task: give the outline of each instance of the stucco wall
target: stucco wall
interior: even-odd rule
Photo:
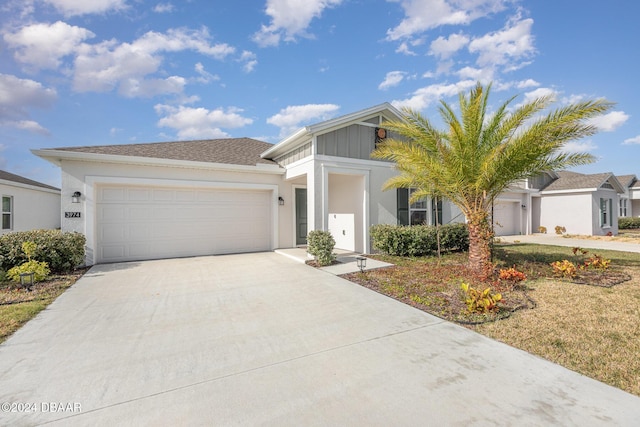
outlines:
[[[0,230],[0,234],[4,234],[15,231],[27,231],[35,229],[56,229],[61,227],[61,217],[60,210],[61,200],[60,193],[54,190],[39,190],[31,188],[10,185],[0,184],[0,195],[5,196],[11,196],[13,199],[13,226],[11,230]]]
[[[169,182],[174,185],[189,187],[194,185],[215,186],[221,183],[225,185],[241,184],[249,187],[253,185],[264,186],[275,186],[278,190],[277,196],[283,196],[286,205],[275,208],[277,235],[276,247],[290,247],[293,239],[293,230],[290,226],[293,220],[292,208],[293,202],[291,184],[283,180],[281,174],[263,173],[256,171],[230,171],[181,167],[138,165],[92,162],[62,161],[62,212],[68,211],[81,212],[81,218],[62,218],[62,230],[67,231],[78,231],[90,237],[96,230],[87,230],[87,227],[95,227],[95,212],[94,187],[113,178],[124,179],[125,183],[162,186]],[[71,203],[71,194],[76,191],[82,192],[81,204]],[[90,252],[94,242],[87,241],[88,259],[92,256]]]
[[[600,189],[593,193],[592,204],[592,212],[593,226],[591,235],[605,235],[610,232],[614,235],[618,235],[618,218],[619,212],[618,195],[614,190],[606,189]],[[604,227],[600,226],[600,198],[608,199],[612,200],[611,204],[612,208],[610,210],[609,215],[611,215],[612,222],[612,226],[606,226]]]
[[[570,234],[576,234],[591,235],[593,231],[592,223],[593,219],[593,201],[591,193],[569,194],[564,193],[562,194],[553,194],[541,196],[540,205],[540,226],[547,227],[547,233],[554,234],[556,226],[561,226],[566,228],[566,232]]]

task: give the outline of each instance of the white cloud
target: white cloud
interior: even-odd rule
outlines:
[[[48,134],[47,130],[36,122],[29,119],[29,110],[33,108],[48,108],[53,104],[57,97],[56,91],[42,86],[39,82],[27,79],[21,79],[12,75],[0,74],[0,126],[6,126],[43,134]]]
[[[530,102],[542,97],[547,97],[547,96],[552,98],[552,100],[556,100],[558,95],[557,91],[550,88],[546,88],[542,87],[543,88],[538,88],[532,91],[525,93],[523,103],[518,105]]]
[[[167,127],[176,130],[179,139],[221,138],[230,136],[221,129],[239,128],[251,124],[254,120],[241,116],[243,110],[235,107],[230,107],[226,109],[221,108],[210,110],[202,107],[196,108],[181,106],[176,107],[174,106],[158,104],[154,107],[157,114],[164,116],[156,123],[160,127]]]
[[[164,33],[148,32],[132,43],[117,43],[114,39],[93,45],[84,44],[78,50],[75,65],[73,87],[78,92],[105,92],[118,88],[119,93],[128,97],[140,96],[147,97],[165,93],[180,93],[185,83],[185,78],[174,76],[163,79],[155,79],[146,77],[159,71],[164,58],[160,54],[164,52],[177,52],[185,50],[192,50],[221,60],[234,52],[235,48],[223,43],[210,45],[208,31],[204,28],[200,30],[171,29]]]
[[[54,7],[66,16],[71,16],[89,14],[100,14],[108,12],[121,10],[127,8],[126,0],[41,0],[44,2]]]
[[[488,82],[494,80],[495,73],[493,68],[482,68],[468,67],[468,66],[461,69],[456,72],[459,78],[463,80],[470,79],[483,82]]]
[[[322,121],[327,120],[333,117],[340,107],[334,104],[306,104],[308,105],[289,106],[283,109],[278,113],[268,118],[267,123],[280,127],[280,136],[285,137],[299,129],[303,125],[308,123],[313,120],[317,120]]]
[[[640,144],[640,135],[638,135],[638,136],[624,140],[623,143],[625,145],[636,145]]]
[[[244,50],[241,55],[239,61],[243,63],[243,70],[247,73],[253,72],[258,63],[257,57],[253,52]]]
[[[471,23],[475,19],[503,10],[508,0],[386,0],[399,3],[405,12],[405,18],[394,28],[387,31],[387,40],[397,40],[414,36],[430,29],[445,25],[462,25]]]
[[[196,72],[201,76],[196,79],[196,80],[201,83],[209,83],[213,81],[217,81],[221,78],[217,75],[212,74],[206,71],[203,64],[199,62],[195,64],[194,68]]]
[[[469,42],[469,37],[463,34],[459,33],[457,34],[451,34],[447,39],[441,36],[431,42],[429,54],[437,57],[441,59],[446,59],[451,57],[458,51],[466,46]]]
[[[529,79],[517,82],[516,87],[520,89],[524,89],[532,87],[536,87],[540,86],[540,83],[532,79]]]
[[[378,89],[385,90],[398,85],[403,81],[407,73],[402,71],[392,71],[387,73],[384,81],[378,85]]]
[[[8,46],[16,49],[14,56],[17,61],[39,69],[57,69],[61,64],[62,58],[75,53],[82,42],[95,36],[92,32],[84,28],[70,25],[60,21],[51,24],[41,23],[26,26],[14,33],[4,33],[4,39]]]
[[[34,133],[45,135],[50,135],[49,130],[43,127],[38,123],[32,120],[21,120],[17,121],[13,121],[6,123],[7,126],[12,127]]]
[[[339,5],[344,0],[267,0],[265,12],[271,19],[270,25],[262,25],[260,30],[253,35],[253,40],[262,47],[271,46],[276,46],[283,40],[288,42],[295,41],[297,37],[309,37],[307,29],[314,18],[319,18],[325,9]]]
[[[174,9],[174,5],[170,3],[158,3],[153,9],[154,12],[159,13],[169,13],[173,11]]]
[[[598,148],[593,142],[589,140],[590,141],[585,141],[581,142],[577,141],[570,141],[564,145],[562,151],[565,153],[578,153],[589,152],[593,151]]]
[[[477,65],[481,67],[487,67],[504,66],[512,70],[517,68],[522,65],[521,61],[530,57],[536,52],[533,43],[532,29],[533,19],[522,19],[516,17],[510,20],[502,30],[487,34],[481,37],[475,38],[469,43],[469,52],[478,54]]]
[[[407,107],[419,111],[424,109],[433,103],[445,97],[457,96],[461,92],[463,92],[476,85],[476,80],[463,80],[453,84],[435,84],[421,88],[414,92],[412,96],[409,98],[401,100],[395,100],[391,103],[398,108]]]
[[[594,118],[589,121],[590,124],[595,126],[601,131],[610,132],[615,130],[623,124],[629,119],[629,115],[621,111],[614,111]]]

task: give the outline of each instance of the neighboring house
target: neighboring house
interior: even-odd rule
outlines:
[[[175,257],[272,250],[306,244],[307,231],[315,229],[331,231],[338,248],[364,253],[371,251],[369,231],[371,225],[462,222],[464,218],[452,203],[429,199],[409,204],[409,191],[405,189],[381,191],[383,184],[396,173],[393,163],[369,158],[376,145],[388,136],[382,126],[385,121],[402,119],[402,114],[387,102],[373,107],[303,128],[275,145],[247,138],[102,146],[73,147],[33,150],[34,154],[62,167],[62,211],[71,215],[62,219],[62,230],[83,232],[87,239],[87,264]],[[532,211],[541,211],[546,194],[530,180],[518,185],[497,200],[494,206],[498,234],[521,234],[535,231],[532,224],[543,225],[542,216],[535,220]],[[538,180],[545,185],[560,179],[558,174],[550,174],[545,182]],[[589,192],[593,198],[609,191],[604,189]],[[563,225],[573,232],[569,223],[561,224],[554,220],[548,226]],[[79,203],[73,203],[72,194],[80,193]],[[607,221],[618,217],[607,214]]]
[[[623,175],[621,176],[617,176],[618,181],[620,182],[624,189],[624,193],[619,195],[619,211],[618,213],[619,217],[640,217],[640,182],[635,175]]]
[[[0,234],[4,234],[16,231],[26,231],[36,229],[56,229],[61,227],[60,189],[7,172],[0,170],[0,195],[2,199],[2,218]]]

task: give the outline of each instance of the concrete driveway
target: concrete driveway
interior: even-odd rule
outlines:
[[[499,425],[537,426],[544,425],[637,425],[640,414],[640,398],[595,381],[422,312],[334,276],[271,252],[96,266],[46,310],[0,346],[0,402],[4,402],[0,416],[1,425],[240,425],[348,425],[352,426],[449,425],[470,426]]]

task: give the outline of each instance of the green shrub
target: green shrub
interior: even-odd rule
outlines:
[[[42,281],[46,279],[50,273],[50,270],[46,262],[42,262],[31,260],[12,268],[7,272],[7,276],[14,282],[20,282],[20,275],[24,273],[34,273],[34,282]]]
[[[379,224],[371,227],[370,232],[374,249],[391,255],[415,257],[431,255],[437,253],[437,230],[435,226],[422,225],[406,226]],[[467,250],[469,245],[468,230],[465,224],[457,223],[440,226],[440,246],[442,252],[462,251]]]
[[[335,244],[335,240],[329,231],[313,230],[308,233],[307,240],[308,252],[315,257],[318,263],[322,266],[330,265],[336,258],[333,252]]]
[[[62,232],[58,230],[35,230],[23,232],[14,232],[0,236],[0,269],[8,270],[29,260],[22,248],[22,244],[28,241],[35,243],[36,248],[31,257],[48,264],[52,272],[61,273],[70,271],[84,263],[84,246],[86,241],[84,235],[76,232]]]
[[[640,217],[620,217],[618,220],[618,228],[621,229],[635,229],[640,228]]]

